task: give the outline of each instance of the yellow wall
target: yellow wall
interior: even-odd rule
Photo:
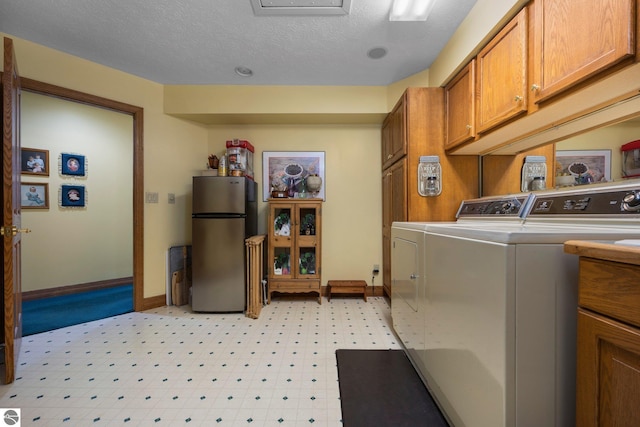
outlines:
[[[211,154],[222,154],[226,141],[235,138],[248,140],[255,146],[254,167],[256,179],[260,186],[259,219],[259,233],[266,233],[267,219],[267,207],[263,200],[262,151],[325,151],[325,190],[326,200],[323,205],[322,250],[322,285],[328,280],[353,279],[365,280],[370,284],[373,264],[381,264],[381,234],[380,127],[376,125],[251,125],[246,126],[213,126],[209,133],[209,150]],[[373,284],[382,285],[378,278]]]
[[[133,156],[132,131],[132,116],[23,91],[21,99],[21,142],[23,147],[48,150],[49,154],[48,176],[21,175],[21,182],[49,184],[49,209],[22,209],[22,226],[33,231],[22,239],[22,290],[29,291],[132,276],[132,197]],[[65,208],[59,206],[59,189],[62,184],[84,186],[86,193],[86,208]],[[76,153],[86,157],[86,176],[80,177],[59,174],[59,158],[61,153]]]

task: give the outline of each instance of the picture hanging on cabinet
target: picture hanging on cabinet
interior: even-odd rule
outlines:
[[[26,209],[49,209],[48,184],[46,183],[23,182],[21,184],[21,208]]]
[[[81,185],[61,185],[59,193],[59,205],[64,208],[82,208],[86,207],[87,197],[85,187]]]
[[[87,161],[86,156],[77,154],[65,153],[61,153],[59,159],[59,171],[61,175],[73,176],[78,177],[85,177],[87,170]]]
[[[45,176],[49,176],[49,151],[47,150],[30,148],[21,148],[21,174]]]
[[[325,152],[285,152],[263,152],[263,200],[273,197],[306,198],[317,198],[325,200]]]

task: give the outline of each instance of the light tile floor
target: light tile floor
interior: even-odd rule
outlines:
[[[0,408],[21,408],[22,426],[243,426],[341,426],[341,416],[335,350],[343,348],[374,349],[398,349],[400,345],[392,331],[390,308],[384,297],[371,297],[367,302],[354,298],[338,298],[318,304],[316,299],[277,299],[263,309],[259,319],[250,319],[241,314],[214,314],[194,313],[187,307],[164,307],[143,312],[124,314],[110,318],[24,337],[15,382],[0,387]]]

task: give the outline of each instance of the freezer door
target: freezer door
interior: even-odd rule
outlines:
[[[212,312],[242,312],[245,307],[245,269],[244,246],[245,224],[244,218],[218,218],[214,219],[194,218],[192,225],[193,232],[192,245],[192,307],[193,311]]]
[[[192,213],[196,215],[201,214],[246,214],[246,201],[247,197],[246,190],[247,185],[245,177],[226,177],[204,176],[193,177],[193,194]]]

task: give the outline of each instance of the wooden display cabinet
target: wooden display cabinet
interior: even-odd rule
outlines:
[[[318,293],[318,303],[321,304],[321,231],[322,199],[269,199],[268,232],[268,300],[270,304],[272,292],[285,293]]]

